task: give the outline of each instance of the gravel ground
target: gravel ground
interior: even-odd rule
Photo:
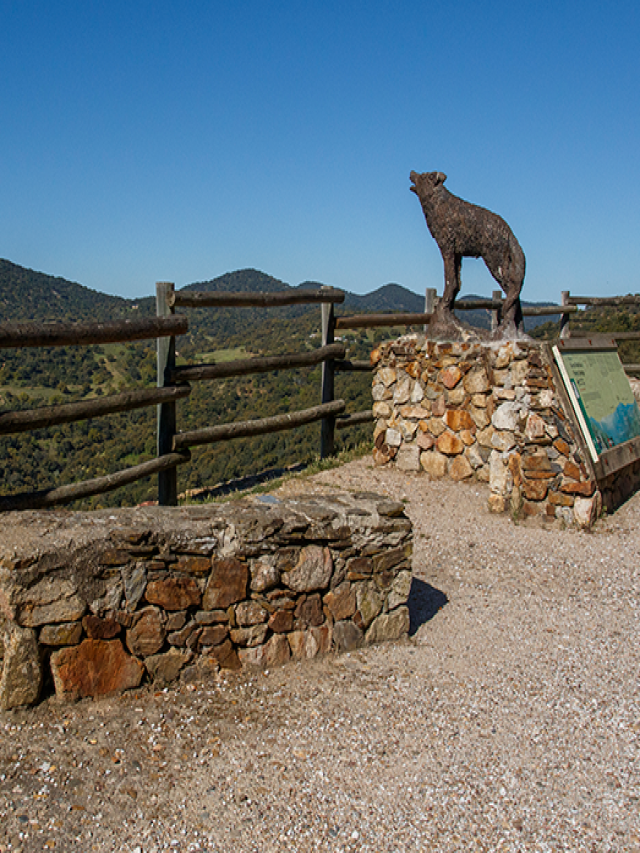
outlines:
[[[52,849],[66,851],[377,851],[640,851],[640,718],[638,624],[640,494],[589,534],[521,525],[486,512],[486,487],[429,481],[424,477],[372,468],[364,459],[335,470],[284,484],[287,494],[337,488],[368,490],[406,501],[415,535],[412,635],[407,641],[252,675],[229,676],[201,686],[184,684],[159,692],[146,689],[111,699],[63,706],[50,699],[35,709],[0,714],[0,852]]]

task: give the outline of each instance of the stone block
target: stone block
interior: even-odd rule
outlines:
[[[469,478],[473,476],[474,471],[469,461],[466,456],[461,455],[455,457],[451,462],[449,466],[449,475],[453,480],[458,482]]]
[[[462,453],[465,446],[461,439],[455,434],[446,430],[443,434],[438,437],[436,444],[437,450],[442,454],[449,456],[454,456]]]
[[[247,627],[266,622],[268,618],[268,612],[256,601],[249,600],[237,604],[235,608],[235,615],[238,626]]]
[[[322,589],[328,587],[333,568],[332,558],[329,549],[314,545],[310,545],[302,549],[297,563],[292,571],[283,574],[282,579],[289,588],[297,592],[304,592]]]
[[[53,653],[51,657],[51,667],[57,697],[64,700],[73,701],[81,698],[107,695],[139,686],[144,673],[144,667],[142,663],[125,652],[120,641],[116,639],[107,641],[86,639],[80,645],[65,648]]]
[[[134,624],[126,633],[126,645],[131,653],[139,657],[146,657],[154,654],[160,650],[166,637],[161,612],[157,607],[148,607],[137,613]]]
[[[0,711],[33,704],[38,700],[42,682],[42,673],[35,631],[30,628],[21,627],[13,623],[7,623],[3,635],[4,658],[0,661],[2,668],[0,679]]]
[[[363,638],[363,633],[352,621],[341,621],[335,623],[333,627],[333,637],[336,650],[340,652],[346,652],[356,650],[361,643]]]
[[[83,625],[79,622],[73,622],[51,625],[46,625],[41,628],[38,641],[41,645],[50,646],[60,646],[75,645],[79,643],[82,637],[83,631]]]
[[[396,457],[396,465],[399,470],[417,472],[415,471],[420,471],[420,447],[417,445],[405,445],[400,448]]]
[[[168,652],[147,657],[144,662],[146,668],[149,674],[155,683],[162,684],[167,684],[173,682],[179,675],[181,671],[193,658],[193,653],[189,650],[180,650],[176,648],[171,648]]]
[[[443,478],[447,472],[448,462],[447,457],[436,450],[432,451],[426,451],[421,454],[420,460],[421,466],[425,472],[435,479]]]
[[[205,610],[225,609],[246,597],[249,580],[249,569],[247,564],[234,559],[212,560],[212,571],[204,595],[202,605]]]
[[[408,607],[401,607],[389,613],[379,615],[373,622],[367,631],[365,635],[364,641],[366,645],[376,644],[385,641],[398,639],[408,633],[410,620]]]
[[[343,583],[325,595],[323,600],[333,619],[336,622],[350,618],[355,613],[357,606],[355,590],[349,582],[343,582]]]
[[[602,507],[601,493],[597,490],[592,496],[587,498],[581,497],[576,497],[573,508],[573,513],[577,526],[585,530],[589,530],[597,520],[600,514]]]
[[[82,625],[88,637],[92,639],[112,639],[120,633],[121,629],[121,625],[114,619],[104,619],[94,615],[88,615],[82,618]]]

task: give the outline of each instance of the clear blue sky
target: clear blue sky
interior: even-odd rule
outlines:
[[[640,6],[635,2],[512,2],[350,0],[135,2],[0,0],[0,257],[107,292],[132,297],[153,294],[155,280],[174,280],[178,287],[245,267],[256,267],[291,284],[314,280],[362,293],[394,281],[421,293],[427,285],[442,289],[442,261],[410,187],[409,171],[445,171],[450,191],[501,214],[510,223],[528,258],[523,298],[557,300],[562,289],[590,295],[640,292]],[[463,263],[463,291],[489,295],[495,284],[479,260]]]

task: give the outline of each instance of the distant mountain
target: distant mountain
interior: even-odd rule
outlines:
[[[90,289],[82,285],[25,268],[0,258],[0,321],[72,319],[85,321],[130,316],[136,302],[104,294]]]

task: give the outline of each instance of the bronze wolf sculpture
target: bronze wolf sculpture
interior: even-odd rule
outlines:
[[[419,197],[428,227],[441,252],[444,264],[445,284],[443,296],[432,319],[432,327],[438,331],[457,327],[453,314],[454,301],[461,288],[461,265],[463,257],[482,257],[491,274],[504,291],[506,296],[497,337],[523,334],[524,328],[520,297],[525,271],[525,256],[516,238],[507,223],[495,213],[465,201],[450,193],[444,186],[446,175],[440,172],[418,173],[412,170],[410,177],[413,185],[410,189]]]

